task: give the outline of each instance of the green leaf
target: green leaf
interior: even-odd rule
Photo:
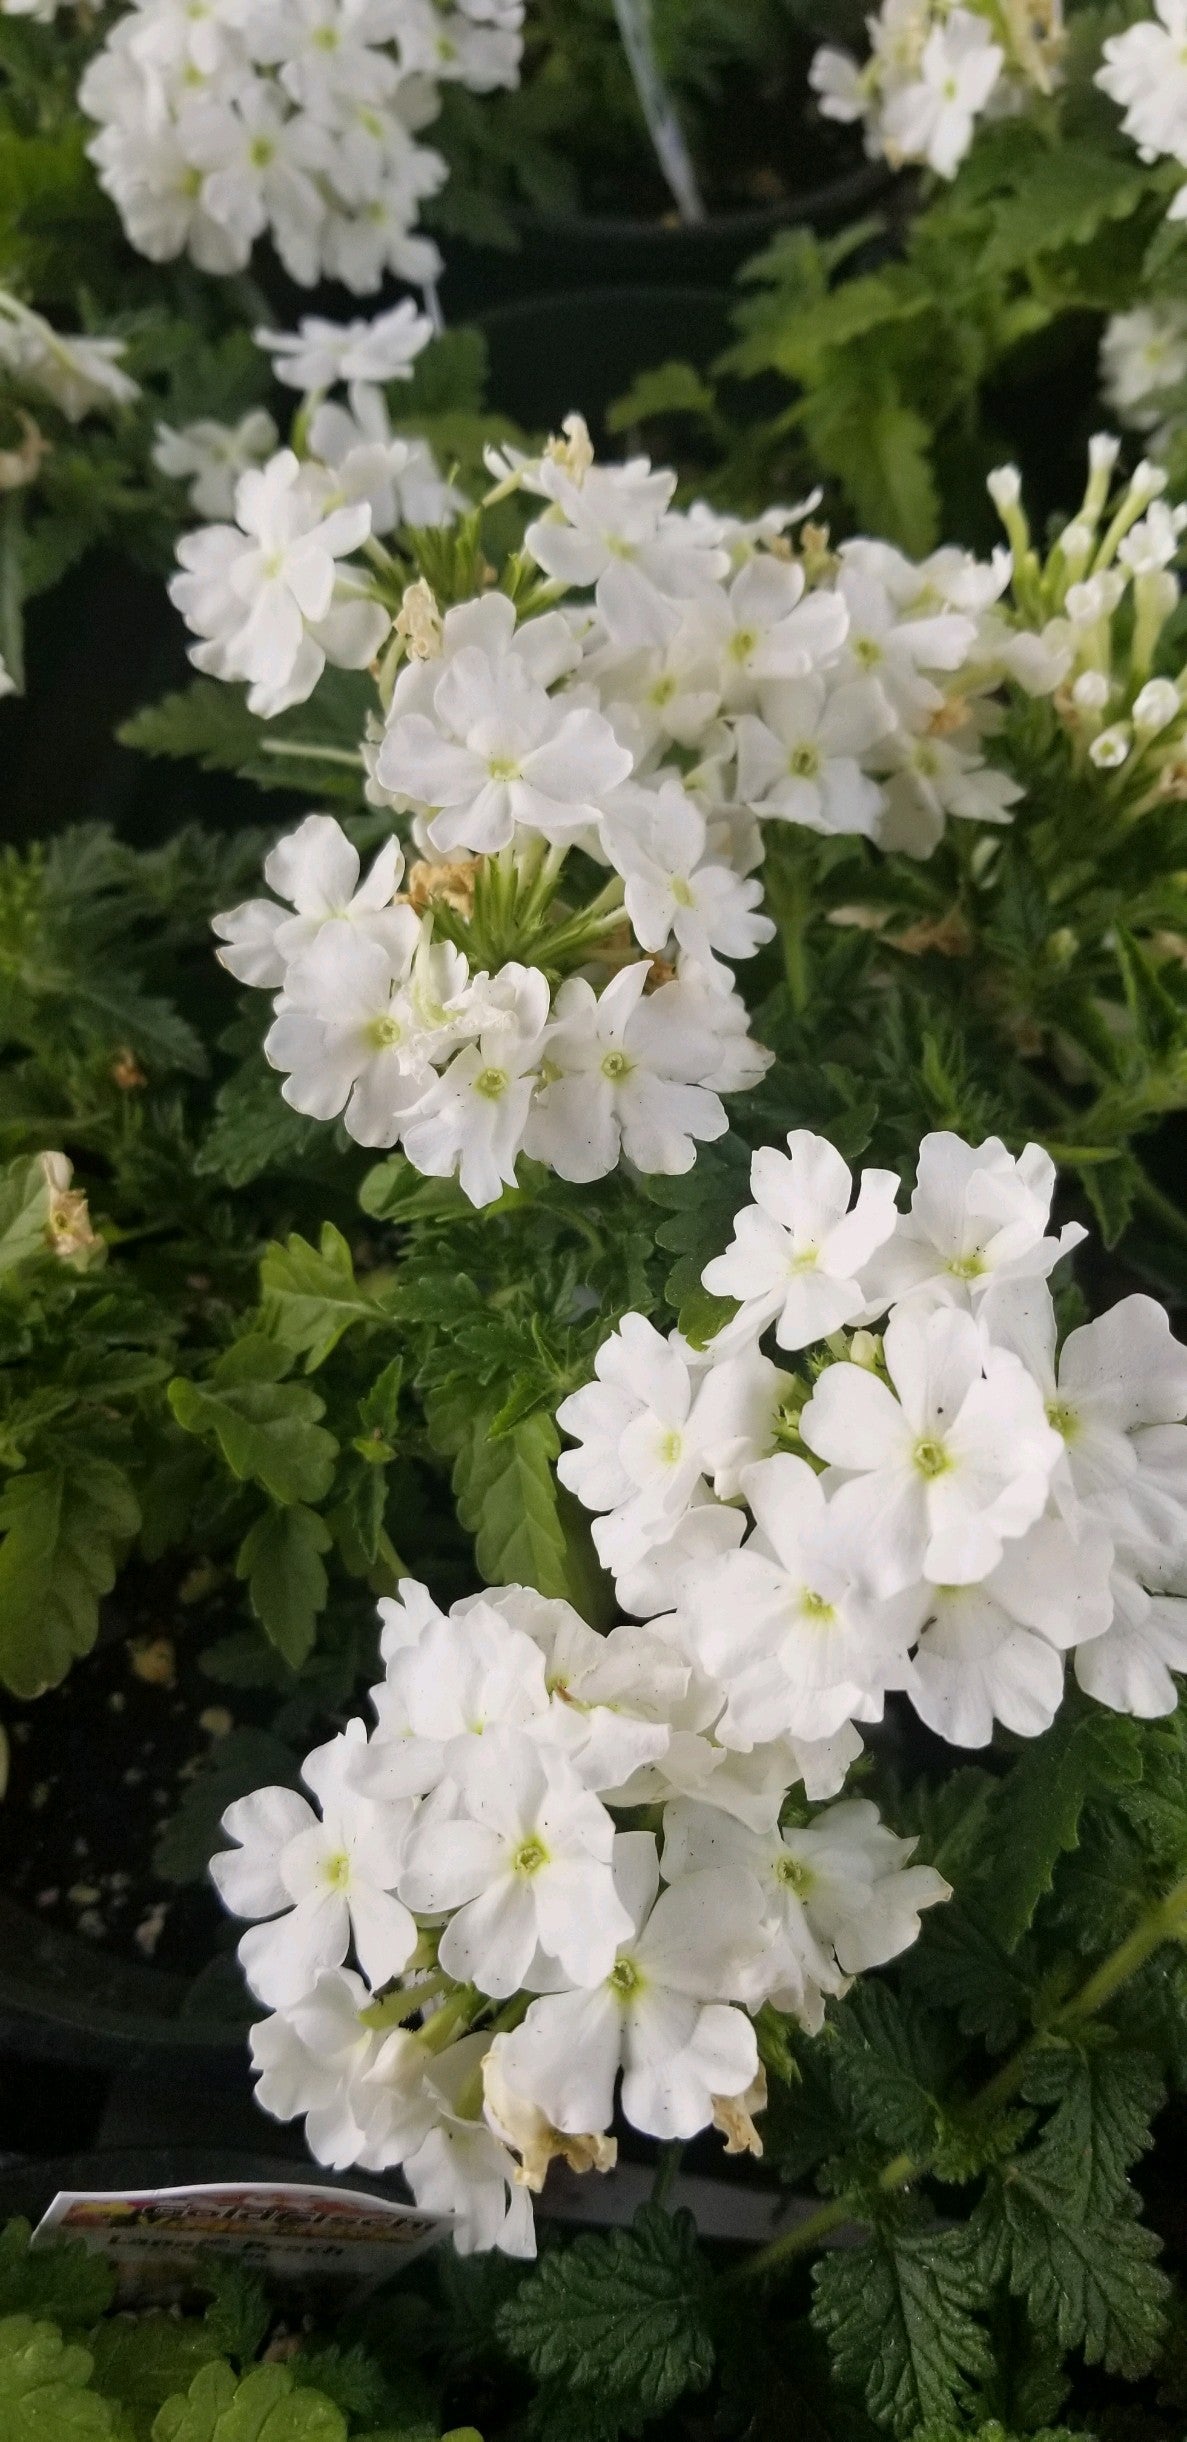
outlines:
[[[0,2317],[21,2314],[47,2317],[60,2325],[88,2326],[104,2313],[114,2294],[115,2282],[110,2266],[78,2240],[60,2238],[29,2248],[30,2223],[20,2218],[10,2221],[0,2233]]]
[[[320,1502],[329,1491],[338,1450],[336,1439],[319,1424],[325,1404],[312,1390],[300,1385],[268,1380],[229,1380],[224,1376],[203,1384],[179,1376],[168,1384],[168,1399],[174,1415],[184,1430],[217,1444],[234,1477],[256,1483],[281,1505]]]
[[[134,2316],[119,2315],[99,2324],[91,2337],[95,2388],[120,2402],[137,2442],[149,2442],[154,2417],[165,2400],[187,2387],[199,2369],[220,2354],[202,2321],[155,2311]]]
[[[706,2320],[708,2270],[700,2255],[692,2216],[647,2205],[636,2214],[631,2229],[577,2237],[570,2246],[546,2256],[496,2317],[499,2337],[512,2354],[526,2360],[540,2381],[558,2381],[650,2415],[661,2415],[686,2392],[704,2389],[713,2371],[714,2351]]]
[[[828,2054],[828,2070],[856,2127],[889,2147],[926,2160],[934,2150],[942,2124],[942,2111],[928,2085],[934,2034],[919,2010],[906,2011],[888,1986],[870,1982],[853,1989],[830,2022],[833,2041]]]
[[[371,1296],[357,1284],[350,1247],[335,1225],[323,1223],[318,1250],[295,1233],[282,1245],[275,1243],[266,1248],[261,1261],[264,1324],[293,1355],[305,1355],[307,1373],[319,1367],[348,1329],[357,1322],[372,1327],[384,1319]]]
[[[337,2406],[317,2392],[297,2387],[287,2366],[267,2364],[255,2368],[240,2378],[222,2361],[205,2366],[195,2377],[186,2395],[172,2398],[162,2406],[152,2426],[152,2442],[347,2442],[347,2426]]]
[[[657,416],[680,413],[712,417],[715,409],[714,393],[700,373],[688,363],[671,359],[658,366],[648,368],[637,376],[628,391],[611,405],[606,415],[607,429],[618,434]]]
[[[1136,160],[1110,156],[1100,144],[1076,144],[1065,138],[1057,148],[1033,146],[1016,191],[994,208],[992,232],[980,259],[979,271],[993,280],[1020,268],[1037,255],[1048,256],[1065,246],[1087,244],[1106,219],[1123,218],[1136,209],[1148,190],[1148,182]]]
[[[494,1441],[480,1433],[455,1477],[460,1522],[475,1536],[475,1557],[483,1578],[491,1585],[524,1583],[547,1595],[566,1596],[565,1541],[559,1518],[555,1465],[561,1441],[551,1417],[539,1411]]]
[[[1077,1846],[1081,1817],[1086,1803],[1103,1790],[1125,1790],[1141,1776],[1141,1739],[1138,1725],[1131,1719],[1093,1708],[1080,1711],[1069,1701],[1049,1731],[1032,1742],[988,1803],[982,1885],[976,1901],[989,1933],[1008,1951],[1013,1950],[1031,1922],[1039,1902],[1050,1889],[1059,1855]]]
[[[1031,2101],[1059,2103],[1037,2141],[990,2176],[969,2232],[987,2280],[1006,2280],[1012,2295],[1024,2298],[1032,2323],[1055,2334],[1062,2348],[1080,2347],[1087,2360],[1132,2380],[1149,2371],[1157,2356],[1171,2284],[1151,2259],[1159,2252],[1160,2240],[1136,2219],[1140,2202],[1126,2175],[1126,2163],[1150,2142],[1149,2119],[1162,2090],[1147,2061],[1111,2052],[1039,2054],[1022,2091]]]
[[[1174,1055],[1187,1035],[1187,1012],[1167,989],[1151,959],[1131,934],[1118,924],[1113,930],[1113,947],[1120,969],[1137,1043],[1152,1061],[1162,1061]]]
[[[89,2387],[92,2362],[88,2349],[66,2343],[55,2326],[19,2315],[0,2320],[0,2430],[6,2442],[110,2442],[118,2433],[114,2406]]]
[[[307,789],[361,804],[365,772],[357,749],[371,696],[367,680],[353,673],[327,671],[314,700],[266,721],[248,712],[245,692],[237,686],[203,678],[134,715],[116,731],[120,743],[151,756],[196,761],[207,771],[233,771],[262,788]]]
[[[45,1258],[49,1252],[46,1234],[50,1197],[41,1155],[9,1162],[0,1171],[0,1276],[33,1259]]]
[[[201,2286],[211,2297],[204,2319],[205,2330],[216,2352],[242,2366],[254,2359],[262,2347],[273,2318],[262,2280],[257,2275],[231,2260],[212,2257],[202,2273]]]
[[[878,2231],[863,2247],[829,2254],[812,2269],[815,2295],[811,2319],[827,2340],[838,2383],[863,2390],[870,2417],[906,2437],[928,2419],[956,2421],[970,2403],[972,2384],[988,2377],[993,2365],[987,2336],[972,2314],[985,2300],[985,2291],[958,2233],[922,2233],[886,2228]]]
[[[328,1599],[328,1580],[321,1556],[331,1547],[332,1535],[320,1515],[299,1503],[285,1508],[269,1507],[245,1536],[236,1560],[236,1574],[247,1581],[252,1609],[269,1640],[294,1670],[300,1667],[313,1647],[318,1619]]]
[[[261,1052],[248,1059],[220,1088],[215,1098],[215,1116],[198,1148],[193,1165],[198,1175],[219,1178],[233,1188],[243,1187],[267,1170],[308,1171],[312,1159],[323,1150],[326,1132],[321,1124],[292,1111],[279,1092],[276,1072],[268,1067]]]
[[[0,1681],[16,1696],[28,1699],[61,1682],[75,1659],[90,1651],[97,1633],[100,1598],[112,1589],[121,1560],[141,1525],[139,1508],[127,1474],[112,1462],[75,1449],[59,1465],[12,1476],[0,1498]]]

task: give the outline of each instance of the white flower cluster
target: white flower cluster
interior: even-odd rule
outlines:
[[[101,128],[87,149],[136,249],[157,262],[185,253],[204,271],[221,275],[244,269],[258,240],[269,235],[289,275],[302,286],[336,278],[358,295],[375,291],[389,272],[423,285],[442,267],[435,243],[415,229],[422,200],[437,192],[449,174],[443,156],[415,140],[439,109],[439,85],[456,81],[479,93],[518,83],[524,0],[237,0],[138,0],[116,22],[79,86],[79,105]]]
[[[1102,45],[1104,64],[1097,72],[1095,82],[1124,112],[1122,129],[1135,143],[1144,162],[1152,163],[1166,156],[1187,169],[1187,0],[1155,0],[1155,15],[1130,26],[1125,32],[1108,37]],[[1172,221],[1187,218],[1187,182],[1174,195],[1167,215]]]
[[[121,339],[57,332],[48,321],[7,290],[0,287],[0,375],[25,395],[49,401],[73,424],[93,412],[109,410],[133,403],[140,395],[139,386],[118,364],[126,345]]]
[[[952,179],[971,146],[978,118],[1018,109],[1030,92],[1050,93],[1057,77],[1063,37],[1061,0],[1005,0],[1005,5],[954,0],[883,0],[879,11],[867,20],[871,49],[864,64],[829,44],[817,51],[809,75],[823,115],[843,123],[864,123],[866,153],[897,168],[923,163],[943,178]]]
[[[702,1354],[629,1315],[598,1352],[595,1381],[563,1402],[557,1419],[578,1445],[559,1460],[560,1478],[596,1516],[593,1538],[627,1612],[666,1615],[664,1633],[726,1701],[712,1733],[734,1770],[761,1774],[775,1739],[792,1740],[810,1795],[827,1795],[861,1747],[856,1723],[880,1720],[888,1691],[904,1691],[929,1727],[959,1746],[985,1745],[996,1721],[1026,1737],[1046,1730],[1060,1705],[1069,1650],[1080,1686],[1109,1707],[1148,1718],[1174,1709],[1173,1671],[1187,1669],[1187,1355],[1172,1338],[1163,1308],[1137,1294],[1068,1336],[1060,1353],[1048,1274],[1084,1231],[1048,1229],[1055,1166],[1036,1144],[1015,1159],[996,1138],[975,1149],[949,1133],[924,1139],[909,1210],[897,1209],[894,1173],[866,1170],[853,1200],[850,1170],[827,1140],[795,1130],[787,1150],[760,1149],[731,1245],[704,1270],[704,1286],[737,1310]],[[801,1371],[780,1366],[762,1351],[769,1333],[777,1350],[804,1354]]]
[[[400,525],[448,525],[463,502],[459,492],[442,479],[426,442],[393,435],[383,385],[410,378],[416,358],[433,333],[430,321],[407,301],[369,323],[338,325],[311,317],[294,333],[257,332],[257,342],[273,356],[278,378],[304,393],[298,423],[304,429],[305,455],[275,449],[276,429],[266,411],[254,411],[233,428],[206,420],[177,429],[160,424],[153,458],[162,471],[191,483],[191,502],[209,517],[235,517],[238,523],[214,523],[180,539],[177,555],[184,572],[170,583],[171,598],[203,641],[190,655],[198,668],[221,679],[247,681],[249,709],[268,717],[309,696],[326,666],[365,668],[390,633],[391,613],[376,596],[369,572],[351,556]],[[347,390],[347,404],[325,394],[340,385]]]
[[[258,900],[219,918],[223,962],[244,982],[282,991],[267,1049],[295,1109],[344,1122],[360,1142],[402,1148],[428,1175],[456,1174],[477,1203],[513,1184],[520,1151],[578,1182],[601,1177],[623,1158],[644,1170],[680,1172],[727,1124],[720,1096],[756,1084],[768,1060],[750,1041],[732,970],[773,936],[757,877],[769,827],[864,835],[918,857],[931,853],[950,817],[1002,824],[1023,790],[984,753],[1006,682],[1049,693],[1070,666],[1067,624],[1035,634],[1004,610],[1010,553],[983,564],[952,548],[914,564],[889,545],[856,539],[836,553],[807,525],[797,554],[785,534],[811,504],[744,524],[701,507],[673,510],[674,476],[643,461],[597,467],[579,417],[540,459],[491,453],[499,493],[524,488],[547,504],[528,524],[516,583],[522,609],[498,589],[441,611],[422,579],[405,592],[378,678],[382,724],[361,745],[371,801],[401,818],[418,853],[405,910],[383,933],[343,922],[358,863],[326,818],[283,844],[268,872],[273,889],[325,927],[315,941]],[[238,528],[219,525],[185,539],[172,597],[205,640],[191,656],[205,671],[251,681],[250,706],[267,714],[308,695],[327,659],[361,667],[392,626],[381,577],[346,557],[376,525],[372,455],[359,441],[331,469],[282,453],[236,486]],[[590,868],[610,876],[582,906],[557,895]],[[350,881],[324,888],[316,865],[323,852]],[[392,851],[367,891],[398,887]],[[551,999],[542,967],[564,977]]]
[[[759,1763],[716,1743],[723,1691],[684,1650],[673,1621],[593,1633],[569,1606],[518,1586],[462,1602],[444,1617],[423,1588],[406,1580],[400,1600],[382,1604],[385,1681],[372,1692],[377,1724],[369,1736],[360,1720],[308,1758],[302,1775],[315,1803],[289,1788],[265,1788],[229,1808],[222,1827],[237,1846],[214,1857],[211,1871],[228,1908],[255,1921],[238,1946],[248,1984],[270,2012],[251,2032],[260,2103],[279,2118],[304,2114],[312,2152],[336,2167],[402,2168],[419,2205],[456,2216],[456,2246],[534,2253],[531,2198],[556,2155],[581,2170],[613,2165],[616,2091],[626,2120],[651,2137],[685,2139],[716,2125],[733,2151],[762,2149],[751,2115],[766,2098],[754,2018],[766,2003],[813,2031],[852,1976],[896,1956],[917,1937],[920,1910],[948,1896],[938,1872],[908,1863],[914,1844],[889,1832],[868,1800],[845,1800],[814,1816],[784,1803],[802,1771],[795,1740],[775,1737]],[[649,1801],[657,1829],[618,1829],[614,1812]]]

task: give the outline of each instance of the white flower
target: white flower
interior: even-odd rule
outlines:
[[[792,822],[819,833],[875,835],[884,804],[882,789],[861,768],[859,758],[892,728],[895,716],[880,687],[873,680],[855,680],[829,690],[820,677],[765,684],[759,691],[759,715],[743,714],[737,722],[739,795],[762,818]]]
[[[403,853],[394,837],[380,849],[365,880],[359,885],[360,857],[335,818],[314,812],[270,851],[263,868],[266,883],[288,907],[271,900],[253,900],[212,919],[212,929],[227,946],[216,953],[220,963],[243,984],[268,988],[283,984],[290,962],[310,947],[323,926],[331,922],[350,923],[386,950],[394,967],[405,961],[416,941],[416,924],[410,910],[392,905],[403,871]]]
[[[1128,1296],[1099,1318],[1069,1334],[1055,1368],[1055,1318],[1049,1296],[1033,1292],[1029,1297],[1017,1294],[992,1313],[993,1334],[1020,1355],[1042,1388],[1049,1418],[1062,1438],[1066,1475],[1080,1509],[1125,1543],[1176,1557],[1187,1552],[1187,1353],[1172,1336],[1166,1310],[1145,1295]],[[1078,1530],[1079,1517],[1074,1505],[1070,1522]]]
[[[863,1172],[856,1201],[851,1211],[852,1174],[829,1141],[803,1129],[789,1131],[787,1156],[772,1147],[761,1147],[751,1159],[751,1188],[755,1201],[737,1213],[731,1247],[704,1267],[703,1284],[713,1295],[740,1300],[741,1312],[727,1328],[729,1345],[741,1337],[759,1336],[773,1320],[779,1347],[802,1349],[855,1319],[867,1306],[869,1294],[858,1277],[895,1230],[898,1177],[878,1168]]]
[[[280,2121],[306,2115],[306,2140],[315,2159],[337,2170],[357,2163],[365,2146],[365,2135],[353,2105],[354,2090],[361,2073],[378,2048],[377,2038],[361,2021],[360,2012],[370,1997],[362,1979],[348,1969],[320,1970],[307,1994],[289,2009],[274,2014],[252,2026],[249,2041],[252,2064],[257,2073],[255,2099],[261,2108]]]
[[[492,981],[476,985],[469,1021],[481,1030],[432,1083],[403,1131],[404,1149],[415,1167],[431,1177],[457,1176],[463,1191],[476,1206],[497,1202],[505,1186],[516,1184],[515,1162],[524,1140],[548,1014],[548,983],[541,970],[510,963]]]
[[[1155,0],[1156,17],[1138,22],[1124,32],[1107,38],[1102,46],[1104,65],[1096,72],[1095,83],[1126,112],[1121,125],[1147,158],[1167,154],[1187,163],[1187,0]]]
[[[333,502],[365,500],[371,511],[371,533],[382,537],[400,524],[419,526],[447,526],[465,505],[464,494],[442,478],[427,441],[393,435],[382,391],[367,383],[353,384],[350,408],[324,401],[310,418],[309,449],[333,475]]]
[[[948,1899],[951,1888],[932,1866],[909,1864],[917,1842],[897,1836],[881,1823],[875,1805],[858,1798],[832,1806],[803,1829],[787,1828],[782,1843],[798,1872],[794,1881],[809,1927],[823,1945],[830,1945],[843,1972],[849,1976],[882,1966],[918,1939],[920,1911]]]
[[[241,1938],[238,1952],[249,1986],[270,2008],[296,2004],[308,1994],[320,1969],[341,1966],[352,1940],[363,1973],[374,1987],[395,1976],[411,1956],[418,1934],[413,1918],[394,1895],[408,1811],[380,1808],[355,1793],[349,1777],[354,1748],[366,1738],[362,1723],[354,1720],[348,1730],[308,1756],[302,1774],[318,1802],[320,1817],[296,1791],[273,1786],[234,1802],[222,1817],[222,1829],[241,1846],[214,1856],[210,1870],[223,1903],[235,1914],[264,1920]]]
[[[985,108],[998,82],[1005,56],[983,18],[958,5],[928,33],[919,64],[918,77],[890,95],[882,112],[881,135],[888,159],[895,165],[909,161],[925,162],[941,176],[951,180],[972,143],[976,116]]]
[[[1056,1178],[1055,1163],[1042,1147],[1031,1143],[1015,1158],[996,1137],[973,1148],[951,1132],[938,1131],[921,1140],[912,1203],[869,1266],[865,1281],[871,1315],[910,1295],[962,1306],[982,1314],[1011,1283],[1045,1279],[1057,1262],[1085,1238],[1081,1225],[1068,1223],[1057,1238],[1047,1231]]]
[[[712,1074],[718,1050],[711,1029],[720,995],[711,995],[699,1011],[689,1010],[687,990],[680,978],[646,995],[650,969],[645,962],[623,969],[598,997],[585,979],[570,976],[558,991],[545,1046],[546,1067],[529,1122],[525,1150],[571,1180],[586,1181],[608,1174],[621,1155],[645,1172],[681,1173],[693,1167],[696,1141],[712,1141],[726,1132],[728,1120],[717,1094],[699,1080]]]
[[[369,662],[389,629],[389,615],[341,565],[369,533],[370,514],[365,504],[338,508],[323,516],[305,481],[297,457],[287,449],[241,477],[236,490],[236,526],[214,525],[180,539],[177,550],[183,573],[170,581],[170,597],[203,641],[189,655],[197,667],[217,677],[249,681],[249,708],[267,718],[308,697],[328,660],[355,669]]]
[[[461,848],[492,854],[512,841],[517,823],[560,840],[598,821],[599,801],[631,772],[631,759],[600,712],[549,697],[519,656],[506,650],[497,657],[468,644],[446,658],[444,666],[421,664],[416,677],[432,672],[431,710],[400,713],[397,702],[375,768],[383,788],[438,810],[428,827],[430,842],[444,855]]]
[[[90,413],[130,404],[140,396],[139,385],[118,365],[127,345],[122,339],[58,333],[47,320],[0,287],[0,365],[25,386],[49,399],[72,424],[80,421]]]
[[[1166,1592],[1157,1584],[1158,1572],[1146,1559],[1139,1575],[1124,1553],[1112,1576],[1113,1617],[1106,1633],[1075,1652],[1075,1676],[1085,1692],[1114,1710],[1146,1719],[1163,1717],[1177,1709],[1180,1692],[1172,1673],[1187,1672],[1187,1602],[1180,1591]],[[1180,1548],[1177,1569],[1170,1572],[1181,1590],[1187,1580],[1187,1568]],[[1140,1576],[1155,1577],[1156,1590],[1151,1592]]]
[[[277,379],[305,393],[325,391],[338,384],[375,383],[411,379],[416,359],[433,335],[433,322],[408,299],[369,321],[360,318],[341,325],[314,315],[303,318],[296,332],[279,333],[259,328],[254,335],[257,344],[271,356]]]
[[[1005,1541],[1026,1531],[1042,1512],[1062,1445],[1045,1418],[1041,1393],[1018,1359],[999,1349],[986,1349],[973,1317],[952,1308],[923,1311],[907,1306],[896,1311],[886,1328],[883,1347],[890,1386],[859,1364],[835,1363],[821,1376],[800,1420],[805,1444],[839,1471],[830,1506],[830,1531],[858,1576],[876,1594],[889,1595],[925,1577],[940,1585],[977,1583],[998,1564]]]
[[[286,1072],[282,1095],[290,1106],[316,1118],[329,1119],[343,1113],[347,1130],[360,1144],[394,1145],[404,1122],[435,1082],[412,985],[421,929],[410,908],[391,911],[406,920],[403,954],[393,962],[393,950],[342,920],[323,924],[310,946],[289,965],[277,1015],[263,1045],[271,1066]],[[465,985],[464,959],[443,944],[430,955],[443,963],[439,986],[456,1002]]]
[[[526,529],[525,547],[545,573],[567,586],[595,587],[599,611],[614,642],[629,647],[659,643],[679,624],[673,604],[709,587],[728,572],[728,556],[669,509],[676,478],[666,471],[654,472],[645,458],[616,467],[589,467],[578,482],[556,459],[540,462],[534,487],[546,492],[553,506]]]
[[[400,1893],[417,1914],[449,1914],[438,1952],[446,1973],[497,1998],[507,1998],[525,1983],[538,1949],[576,1984],[595,1984],[608,1973],[629,1922],[614,1889],[611,1865],[613,1822],[603,1805],[583,1787],[565,1758],[514,1729],[492,1728],[451,1759],[452,1775],[422,1804],[407,1836],[400,1872]]]
[[[912,1702],[928,1726],[957,1746],[980,1747],[990,1742],[995,1719],[1020,1736],[1036,1736],[1049,1727],[1063,1697],[1065,1649],[1094,1639],[1108,1629],[1114,1608],[1109,1582],[1112,1548],[1106,1536],[1086,1525],[1074,1536],[1059,1517],[1043,1517],[1023,1536],[1007,1546],[998,1565],[979,1586],[943,1586],[932,1590],[909,1684]]]
[[[739,878],[728,866],[708,856],[706,821],[678,782],[669,777],[657,790],[625,785],[609,799],[599,831],[603,850],[625,881],[625,907],[641,947],[660,953],[673,935],[680,948],[710,971],[721,972],[716,952],[733,959],[749,957],[776,932],[771,918],[757,912],[763,895],[761,884]]]
[[[431,1604],[425,1588],[402,1580],[402,1602],[383,1604],[386,1680],[372,1691],[378,1729],[368,1747],[360,1751],[354,1767],[354,1782],[365,1794],[389,1803],[429,1792],[448,1775],[467,1742],[495,1727],[537,1727],[547,1736],[552,1712],[542,1649],[514,1619],[514,1600],[531,1600],[523,1588],[508,1589],[500,1597],[463,1600],[445,1617]]]
[[[482,2062],[490,2042],[487,2035],[473,2035],[456,2042],[429,2067],[428,2080],[439,2114],[436,2125],[403,2167],[416,2202],[423,2210],[453,2217],[452,2241],[459,2255],[495,2249],[515,2257],[534,2257],[535,2237],[530,2193],[516,2178],[515,2159],[486,2124],[482,2115]]]
[[[746,1470],[741,1483],[758,1528],[740,1551],[729,1553],[688,1584],[680,1612],[682,1633],[698,1663],[724,1690],[728,1702],[714,1733],[723,1744],[746,1750],[787,1733],[806,1740],[828,1739],[852,1718],[878,1718],[886,1688],[908,1684],[907,1652],[918,1620],[911,1596],[872,1603],[830,1548],[828,1504],[819,1478],[803,1460],[781,1452]]]
[[[741,1542],[747,1526],[742,1510],[694,1493],[692,1504],[662,1543],[652,1544],[631,1566],[618,1570],[615,1589],[623,1609],[644,1619],[680,1609],[689,1588],[712,1563]]]
[[[1161,301],[1109,317],[1101,342],[1102,387],[1108,404],[1121,422],[1143,433],[1155,430],[1167,403],[1159,395],[1179,390],[1187,381],[1187,311],[1173,301]]]
[[[560,1479],[588,1509],[613,1515],[599,1519],[593,1534],[605,1566],[634,1568],[652,1544],[665,1542],[694,1498],[714,1479],[719,1493],[736,1490],[741,1468],[770,1448],[772,1416],[782,1377],[754,1351],[696,1370],[677,1334],[666,1342],[643,1316],[629,1313],[596,1353],[596,1380],[569,1396],[557,1408],[557,1424],[583,1446],[563,1453],[556,1464]]]
[[[885,808],[879,834],[882,847],[923,859],[930,856],[943,834],[947,817],[1002,825],[1011,819],[1011,809],[1024,797],[1024,787],[1009,774],[985,761],[980,753],[946,738],[927,733],[900,735],[887,741],[883,756],[886,771]]]
[[[540,2106],[559,2129],[603,2130],[613,2117],[616,2082],[622,2071],[622,2109],[632,2125],[653,2136],[688,2139],[712,2122],[715,2097],[741,2095],[752,2083],[759,2067],[754,2030],[743,2012],[725,2005],[745,1980],[752,1953],[762,1948],[759,1892],[745,1875],[697,1874],[659,1894],[659,1870],[654,1836],[634,1831],[614,1840],[614,1876],[624,1919],[617,1955],[592,1990],[548,1993],[537,1999],[502,2047],[501,2064],[508,2083]]]
[[[653,1761],[667,1749],[669,1708],[683,1696],[688,1682],[688,1668],[655,1631],[628,1623],[603,1634],[594,1633],[566,1601],[546,1599],[527,1588],[514,1586],[492,1597],[492,1607],[534,1641],[544,1660],[548,1703],[531,1717],[530,1734],[562,1749],[584,1786],[598,1792],[619,1786],[641,1765]]]
[[[929,673],[949,674],[961,668],[973,650],[977,635],[976,622],[960,610],[926,610],[922,616],[905,615],[887,585],[891,571],[881,547],[860,539],[843,545],[837,585],[849,616],[848,634],[838,668],[839,677],[876,679],[897,713],[908,720],[925,721],[944,706],[944,696]]]
[[[198,514],[210,520],[229,519],[234,515],[235,488],[241,474],[266,460],[277,448],[278,432],[271,416],[260,408],[249,411],[234,427],[209,419],[200,419],[175,429],[164,422],[157,424],[152,463],[172,479],[189,482],[188,500]]]
[[[728,709],[753,705],[758,689],[766,683],[801,679],[834,660],[847,638],[848,609],[840,593],[828,587],[807,592],[803,568],[797,564],[762,553],[748,560],[726,588],[718,588],[697,603],[697,619],[716,645],[722,697]]]

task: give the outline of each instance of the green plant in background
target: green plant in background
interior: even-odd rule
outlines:
[[[1183,443],[1175,409],[1185,378],[1175,347],[1181,312],[1185,237],[1167,211],[1181,176],[1173,160],[1143,160],[1101,84],[1102,45],[1148,14],[1136,1],[1128,10],[1073,9],[1050,88],[1019,115],[963,123],[964,155],[945,176],[905,174],[893,213],[827,239],[789,231],[744,269],[737,339],[720,362],[718,390],[682,366],[649,373],[615,413],[619,430],[672,416],[727,501],[741,506],[793,492],[823,474],[842,525],[870,526],[918,554],[952,533],[977,546],[986,539],[981,485],[994,462],[1023,445],[1046,510],[1067,509],[1075,459],[1101,411],[1094,397],[1093,358],[1103,332],[1106,404],[1145,429],[1164,426],[1159,442],[1177,482]],[[986,40],[1001,31],[990,8],[982,12]],[[772,381],[787,385],[786,404],[772,409]],[[867,104],[856,86],[850,117]]]

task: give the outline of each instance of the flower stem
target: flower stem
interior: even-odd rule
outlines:
[[[1066,2033],[1098,2012],[1162,1945],[1187,1933],[1187,1880],[1186,1876],[1141,1917],[1130,1933],[1087,1979],[1083,1986],[1028,2038],[978,2093],[969,2107],[971,2117],[985,2118],[1019,2091],[1035,2047],[1049,2037]],[[843,2224],[870,2219],[860,2191],[836,2198],[736,2267],[720,2285],[726,2289],[750,2284],[815,2250]],[[880,2193],[893,2193],[926,2173],[928,2165],[903,2152],[885,2166],[876,2183]]]

